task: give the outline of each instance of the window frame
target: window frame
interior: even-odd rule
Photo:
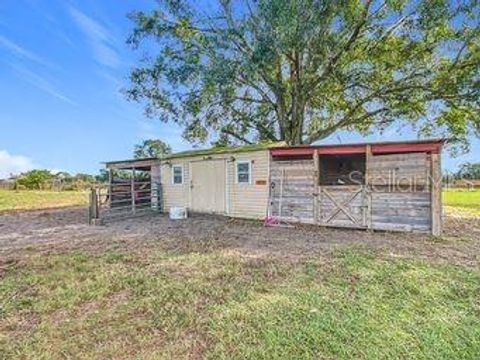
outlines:
[[[252,170],[252,161],[250,160],[238,160],[236,163],[236,172],[235,176],[236,184],[241,185],[248,185],[252,184],[252,177],[253,179]],[[239,168],[238,168],[240,164],[248,164],[248,182],[240,181],[239,180],[239,173],[240,175]]]
[[[172,185],[183,185],[184,183],[184,169],[183,164],[174,164],[172,165],[171,176],[171,181]],[[176,183],[175,180],[175,168],[180,168],[181,170],[181,181],[180,183]]]
[[[329,154],[320,157],[318,167],[319,174],[318,181],[318,186],[355,186],[359,185],[363,186],[366,185],[367,157],[365,154]],[[336,180],[333,184],[330,177],[335,174]],[[361,174],[361,179],[356,178]],[[355,179],[351,176],[355,174]]]

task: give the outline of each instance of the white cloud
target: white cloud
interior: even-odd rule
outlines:
[[[18,66],[14,64],[9,64],[17,73],[22,79],[28,82],[49,95],[69,104],[73,106],[79,105],[73,100],[64,94],[60,91],[49,81],[36,73],[32,72],[25,68]]]
[[[33,161],[29,158],[21,155],[13,155],[5,150],[0,150],[0,179],[7,178],[12,174],[16,174],[34,169],[36,166]]]
[[[77,9],[70,7],[70,14],[77,25],[86,37],[92,49],[96,61],[103,65],[113,68],[117,68],[121,62],[117,52],[114,48],[114,38],[110,32],[102,25],[98,22]]]
[[[51,66],[51,64],[33,52],[26,49],[18,44],[7,38],[1,35],[0,36],[0,47],[2,47],[18,58],[26,59],[46,66]]]

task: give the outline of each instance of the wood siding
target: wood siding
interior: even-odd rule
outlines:
[[[372,207],[371,220],[373,229],[410,231],[421,232],[428,232],[431,230],[430,201],[430,192],[372,192]]]
[[[315,191],[314,182],[316,176],[314,169],[314,163],[313,159],[305,159],[303,160],[288,160],[272,161],[270,167],[270,181],[273,185],[271,192],[271,215],[287,221],[291,221],[309,223],[315,223],[314,212]]]
[[[372,155],[367,147],[366,180],[365,185],[318,185],[318,179],[326,169],[322,165],[322,155],[312,159],[286,160],[273,159],[271,163],[270,180],[274,185],[271,197],[271,215],[286,221],[312,223],[328,226],[362,228],[395,231],[430,232],[438,235],[441,230],[441,214],[440,190],[431,185],[431,172],[440,173],[439,154],[421,153]],[[315,163],[317,164],[320,174],[316,173]]]
[[[431,232],[432,227],[431,206],[429,181],[430,177],[430,155],[426,153],[413,153],[407,154],[374,155],[369,158],[368,173],[368,183],[371,189],[371,225],[373,229],[399,231]]]
[[[389,185],[394,185],[397,187],[410,187],[410,185],[416,185],[419,187],[427,185],[430,173],[429,158],[426,153],[413,153],[409,154],[374,155],[369,158],[368,184],[376,186]]]

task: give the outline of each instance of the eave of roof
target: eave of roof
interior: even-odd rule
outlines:
[[[133,159],[117,160],[113,161],[103,162],[104,164],[111,165],[122,163],[129,163],[142,162],[146,162],[158,160],[160,159],[156,157],[149,157],[151,158]]]
[[[219,147],[206,149],[190,150],[180,152],[165,156],[160,160],[166,160],[182,158],[188,157],[203,156],[232,153],[252,152],[254,151],[267,150],[273,147],[278,147],[284,142],[278,142],[274,143],[262,143],[258,144],[248,145],[237,147]]]
[[[273,147],[269,150],[273,156],[287,156],[310,155],[317,150],[319,154],[329,154],[333,155],[348,154],[361,154],[366,152],[366,147],[370,145],[372,153],[376,154],[387,153],[398,153],[421,152],[440,152],[442,147],[446,140],[444,139],[424,139],[422,140],[394,141],[370,142],[361,143],[339,144],[311,145],[303,145],[284,147]]]
[[[132,159],[120,160],[104,162],[107,166],[112,166],[118,164],[122,164],[139,163],[143,162],[147,163],[151,161],[163,160],[167,160],[190,157],[201,156],[205,156],[221,154],[233,153],[250,152],[263,150],[267,150],[275,146],[280,146],[286,144],[283,142],[277,142],[273,143],[264,143],[240,146],[238,147],[218,147],[205,149],[201,149],[189,150],[175,153],[159,158],[154,157],[150,158],[136,159]]]
[[[189,150],[168,155],[161,158],[154,157],[141,159],[130,159],[105,162],[107,167],[119,164],[129,164],[148,163],[154,161],[170,160],[182,158],[201,156],[207,156],[220,154],[250,152],[264,150],[270,150],[271,154],[275,156],[304,155],[312,154],[316,149],[321,154],[356,154],[365,153],[366,146],[370,145],[373,153],[417,152],[423,151],[432,152],[439,152],[446,139],[423,139],[421,140],[393,141],[369,142],[340,144],[306,145],[287,146],[284,142],[254,144],[237,147],[220,147],[205,149]]]

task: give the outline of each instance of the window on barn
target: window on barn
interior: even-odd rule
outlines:
[[[249,161],[238,161],[236,165],[237,171],[237,183],[242,184],[250,184],[251,182],[251,162]]]
[[[364,154],[359,154],[357,155],[320,155],[319,161],[320,171],[320,185],[363,185],[365,181],[366,158]]]
[[[183,184],[183,166],[181,165],[173,165],[172,168],[172,183],[175,184]]]

